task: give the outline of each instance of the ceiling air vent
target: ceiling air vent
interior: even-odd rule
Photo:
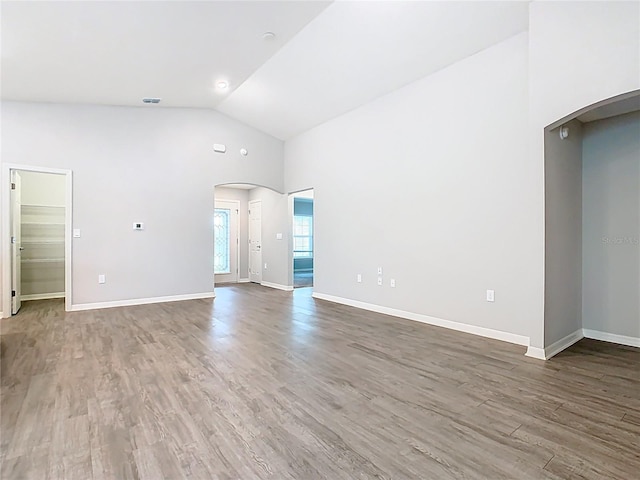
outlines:
[[[151,98],[147,97],[142,99],[143,103],[150,104],[156,104],[160,103],[161,99],[159,98]]]

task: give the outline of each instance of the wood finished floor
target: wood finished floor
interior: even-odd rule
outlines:
[[[640,350],[585,339],[547,363],[523,357],[525,348],[312,299],[304,288],[291,293],[249,284],[217,288],[217,299],[65,313],[61,301],[28,301],[18,316],[1,322],[1,479],[332,479],[640,479]]]

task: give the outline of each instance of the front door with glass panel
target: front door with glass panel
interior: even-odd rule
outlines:
[[[237,282],[238,278],[238,224],[239,202],[235,201],[219,200],[215,200],[214,221],[214,280],[215,284]]]

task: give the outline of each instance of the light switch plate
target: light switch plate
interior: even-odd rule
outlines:
[[[276,239],[278,240],[282,240],[283,238],[283,234],[281,233],[276,233]]]
[[[494,302],[495,300],[495,291],[493,290],[487,290],[486,293],[486,298],[487,302]]]
[[[81,236],[81,230],[79,229],[73,229],[73,238],[80,238]]]

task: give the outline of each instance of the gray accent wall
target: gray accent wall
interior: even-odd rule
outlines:
[[[544,330],[545,346],[549,346],[582,328],[581,310],[582,306],[582,124],[576,120],[563,125],[569,128],[569,136],[562,140],[559,135],[559,128],[545,131],[545,310]]]
[[[532,267],[524,274],[533,278],[534,288],[529,287],[529,295],[535,303],[533,313],[537,319],[529,333],[533,349],[538,350],[545,346],[544,323],[543,319],[544,293],[541,289],[544,285],[544,129],[555,122],[593,104],[640,88],[640,2],[606,1],[535,1],[529,3],[528,86],[529,133],[527,141],[530,168],[527,177],[527,182],[534,190],[526,194],[526,201],[538,206],[529,213],[530,222],[535,224],[533,238],[537,240],[532,253]]]
[[[640,339],[640,112],[634,113],[585,124],[583,150],[583,251],[583,328]]]

